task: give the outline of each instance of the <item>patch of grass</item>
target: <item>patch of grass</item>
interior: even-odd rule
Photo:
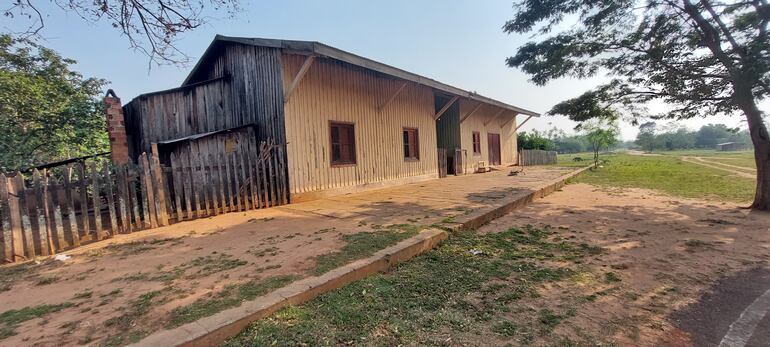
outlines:
[[[737,202],[746,202],[751,200],[754,194],[755,186],[754,180],[735,176],[728,172],[682,161],[679,157],[667,155],[661,156],[637,156],[625,154],[619,154],[613,156],[610,162],[603,167],[595,170],[590,170],[572,181],[586,183],[602,186],[625,187],[634,187],[658,190],[675,196]]]
[[[42,286],[52,284],[58,281],[59,279],[58,277],[52,276],[50,277],[40,277],[36,283],[37,286]]]
[[[690,239],[683,242],[686,247],[688,252],[694,252],[698,250],[709,249],[713,248],[712,244],[706,241],[695,239]]]
[[[371,255],[378,251],[414,235],[419,231],[419,227],[407,224],[390,225],[386,229],[369,232],[362,232],[343,236],[342,238],[346,243],[340,251],[322,255],[316,257],[316,267],[310,271],[315,275],[319,275],[344,265],[354,260],[363,258]]]
[[[541,333],[546,333],[552,330],[567,317],[563,315],[557,314],[553,311],[549,309],[543,309],[539,311],[539,316],[538,320],[542,326]]]
[[[499,334],[526,343],[536,337],[532,332],[544,327],[552,327],[570,316],[574,311],[558,314],[552,311],[541,313],[538,319],[507,319],[513,310],[521,310],[517,301],[524,297],[538,296],[536,288],[547,282],[561,281],[570,277],[574,271],[564,266],[548,266],[532,257],[544,256],[548,264],[591,256],[593,247],[553,240],[556,234],[551,231],[528,227],[520,229],[515,228],[499,233],[481,234],[470,232],[454,233],[436,249],[403,264],[390,273],[374,275],[318,297],[302,306],[285,308],[268,318],[254,322],[237,336],[227,341],[225,346],[263,346],[336,345],[353,344],[393,346],[398,345],[445,345],[446,335],[435,332],[449,330],[474,336],[487,333]]]
[[[185,279],[189,280],[194,279],[201,278],[248,264],[248,262],[235,258],[231,255],[221,252],[218,256],[210,255],[199,257],[168,270],[154,273],[144,273],[142,272],[128,275],[120,279],[127,281],[153,281],[162,282],[169,284],[178,279]]]
[[[8,291],[12,288],[13,284],[19,280],[25,275],[29,275],[33,273],[33,269],[39,266],[31,262],[13,265],[0,266],[0,292]]]
[[[88,290],[78,293],[76,293],[73,297],[73,299],[77,300],[82,299],[87,299],[92,297],[93,293],[92,291]]]
[[[249,253],[257,257],[274,256],[278,255],[279,249],[276,247],[269,247],[264,249],[258,250],[250,250],[246,252]]]
[[[605,282],[610,283],[615,283],[620,282],[623,280],[622,279],[619,275],[614,272],[606,272],[604,278],[605,278]]]
[[[104,248],[107,252],[116,254],[119,256],[127,256],[140,254],[158,248],[156,247],[168,244],[171,246],[181,244],[184,237],[179,237],[175,238],[167,238],[139,241],[127,242],[129,243],[110,244]]]
[[[226,286],[223,290],[208,297],[200,299],[189,305],[176,308],[172,311],[168,325],[169,328],[179,326],[217,313],[229,308],[238,306],[243,302],[257,298],[296,280],[297,276],[277,276],[261,280],[252,280],[248,282],[240,284]]]
[[[106,327],[114,328],[121,333],[107,337],[104,346],[120,346],[136,342],[148,334],[147,332],[136,328],[136,323],[155,306],[160,305],[168,301],[168,297],[164,294],[172,290],[171,286],[164,289],[148,292],[130,301],[127,307],[122,308],[123,314],[109,319],[104,322]]]
[[[509,337],[514,336],[517,331],[517,325],[510,321],[506,320],[495,324],[492,326],[491,330],[496,333],[505,336]]]
[[[72,303],[62,303],[64,304],[46,305],[42,305],[31,307],[27,307],[17,310],[11,310],[0,313],[0,341],[16,334],[15,328],[20,324],[29,320],[41,317],[54,312],[57,312],[63,309],[74,306]]]

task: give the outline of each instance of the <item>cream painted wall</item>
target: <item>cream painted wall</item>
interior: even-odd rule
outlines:
[[[377,109],[404,83],[399,80],[379,77],[373,72],[330,60],[320,58],[315,60],[299,85],[285,105],[285,117],[290,191],[295,200],[302,200],[316,192],[366,186],[382,186],[383,182],[392,181],[407,182],[416,178],[437,178],[436,130],[434,119],[434,94],[429,88],[409,83],[395,99],[382,112]],[[355,122],[356,155],[357,164],[343,167],[332,167],[330,163],[330,121]],[[418,128],[420,161],[404,161],[402,127]],[[284,87],[289,85],[304,61],[305,56],[284,54],[282,58]]]
[[[466,173],[471,173],[477,170],[481,161],[489,165],[489,155],[487,136],[488,133],[495,133],[500,134],[501,158],[501,165],[517,163],[517,136],[515,130],[517,121],[514,117],[513,111],[505,111],[496,118],[492,119],[501,109],[490,105],[483,105],[472,115],[461,123],[461,147],[465,152],[465,157],[466,163],[464,167]],[[462,100],[460,104],[460,111],[461,119],[475,108],[479,104],[474,101],[468,101]],[[476,131],[480,132],[481,151],[480,155],[473,153],[473,149],[472,132]]]

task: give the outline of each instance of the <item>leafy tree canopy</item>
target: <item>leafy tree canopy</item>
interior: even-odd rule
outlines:
[[[620,134],[619,126],[615,120],[597,119],[586,121],[581,127],[587,142],[594,155],[594,164],[598,166],[599,158],[599,153],[603,150],[607,150],[618,143],[618,138]]]
[[[546,150],[550,151],[556,149],[554,142],[542,133],[536,130],[533,130],[529,132],[522,132],[518,134],[517,141],[519,149],[536,150]]]
[[[742,113],[746,120],[752,140],[757,170],[757,186],[752,209],[770,210],[770,136],[758,105],[770,95],[770,2],[764,0],[519,0],[514,5],[514,17],[504,25],[503,30],[509,33],[534,33],[537,39],[522,46],[507,61],[508,66],[520,68],[529,75],[534,83],[542,85],[561,77],[585,78],[605,74],[610,78],[609,82],[576,98],[565,101],[553,108],[550,113],[566,115],[575,121],[582,122],[590,118],[617,118],[616,110],[635,121],[646,115],[645,105],[653,99],[667,104],[670,109],[664,114],[652,115],[653,118],[689,118],[699,116]]]
[[[617,106],[633,116],[645,115],[639,105],[657,98],[671,105],[674,109],[658,117],[686,118],[724,113],[730,114],[739,109],[732,82],[739,77],[750,91],[749,98],[764,99],[770,92],[770,38],[768,34],[770,7],[765,0],[722,2],[707,0],[697,2],[665,0],[640,1],[626,0],[595,1],[591,0],[522,0],[515,5],[515,17],[504,25],[504,30],[509,33],[535,32],[545,39],[523,45],[515,55],[507,59],[508,65],[520,68],[531,76],[534,83],[542,85],[556,78],[567,77],[587,78],[604,72],[614,78],[603,86],[555,106],[550,113],[568,115],[572,120],[581,121],[594,117],[614,117],[611,108]],[[548,36],[566,20],[577,18],[577,24],[570,29]]]
[[[69,68],[75,61],[64,58],[52,50],[24,40],[17,40],[3,34],[0,38],[0,130],[0,169],[11,170],[39,163],[102,152],[108,148],[102,105],[98,97],[105,83],[104,79],[86,78]]]

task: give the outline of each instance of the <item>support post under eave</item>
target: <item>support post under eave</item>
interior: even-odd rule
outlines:
[[[434,120],[438,120],[455,102],[459,99],[459,96],[455,96],[443,106],[441,110],[436,113],[434,117]]]
[[[311,55],[307,56],[300,69],[295,76],[288,88],[284,92],[284,103],[288,102],[291,96],[296,89],[303,78],[315,60],[315,56]]]
[[[502,113],[506,111],[506,109],[501,109],[501,110],[488,120],[489,121],[484,122],[484,126],[485,126],[491,122],[499,117]]]
[[[378,111],[382,111],[383,110],[393,101],[394,101],[397,96],[404,90],[408,83],[408,81],[404,81],[402,85],[385,101],[382,105],[378,107]]]
[[[519,128],[525,124],[528,120],[532,118],[531,114],[530,116],[527,117],[522,123],[517,126],[515,130],[518,131]]]
[[[500,128],[504,127],[510,123],[514,120],[515,120],[519,113],[514,113],[512,117],[501,125]]]
[[[460,119],[460,123],[464,122],[467,119],[480,109],[483,104],[484,103],[479,102],[477,106],[465,115]]]

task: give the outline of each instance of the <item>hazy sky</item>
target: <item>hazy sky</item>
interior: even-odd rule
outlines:
[[[180,42],[180,48],[195,60],[201,55],[215,34],[318,41],[471,91],[538,112],[544,112],[557,102],[576,96],[596,85],[601,80],[557,80],[542,88],[530,83],[526,75],[505,65],[505,58],[515,53],[517,47],[528,41],[528,37],[510,36],[502,32],[501,27],[512,15],[512,0],[463,0],[423,1],[407,0],[327,1],[297,0],[245,2],[242,11],[235,19],[211,19],[208,25],[187,34]],[[43,34],[46,38],[46,45],[79,62],[75,68],[85,75],[106,78],[124,103],[141,93],[179,86],[191,67],[155,66],[148,70],[148,57],[130,50],[126,40],[105,21],[94,25],[87,24],[74,14],[66,14],[55,5],[40,1],[39,5],[47,16]],[[543,117],[528,122],[521,130],[546,130],[555,126],[571,131],[575,124],[562,117]],[[692,129],[707,123],[723,123],[733,126],[746,126],[738,117],[711,117],[681,122]],[[634,139],[637,130],[629,124],[622,124],[623,139]],[[3,30],[17,25],[3,16]]]

